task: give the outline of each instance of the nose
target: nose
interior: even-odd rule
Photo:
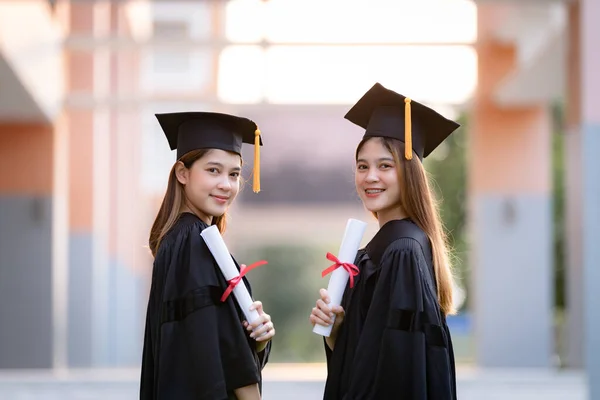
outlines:
[[[379,179],[376,168],[369,168],[366,178],[366,182],[371,183],[378,182],[379,180]]]
[[[217,185],[217,188],[222,190],[227,191],[231,190],[231,183],[227,175],[226,175],[221,179],[220,179]]]

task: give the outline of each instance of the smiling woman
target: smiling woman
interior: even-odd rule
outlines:
[[[176,164],[174,171],[178,181],[184,188],[185,197],[183,209],[184,212],[191,212],[199,216],[207,225],[211,225],[214,218],[219,219],[219,223],[214,223],[224,232],[224,214],[239,192],[240,185],[241,157],[237,154],[218,149],[203,149],[189,153],[189,159]]]
[[[454,313],[452,272],[445,236],[434,195],[430,188],[422,160],[460,126],[420,103],[388,89],[377,82],[348,112],[344,118],[366,130],[356,150],[355,187],[365,207],[376,216],[380,229],[366,247],[359,251],[354,262],[360,272],[351,291],[347,286],[341,305],[331,306],[328,292],[323,288],[309,318],[312,323],[332,327],[331,335],[325,339],[328,373],[324,400],[355,398],[426,400],[456,400],[456,383],[454,353],[446,316]]]
[[[220,298],[228,286],[200,233],[210,225],[216,225],[222,233],[225,228],[225,213],[239,192],[242,143],[255,144],[255,179],[259,164],[258,149],[262,144],[260,131],[255,123],[248,119],[225,114],[202,112],[182,112],[156,115],[172,150],[177,150],[177,160],[170,171],[166,194],[150,233],[149,243],[154,259],[151,289],[148,304],[142,366],[141,399],[206,398],[249,400],[260,400],[261,372],[268,359],[271,339],[275,332],[270,316],[263,311],[262,302],[254,302],[251,307],[258,312],[259,318],[249,324],[232,297]],[[260,189],[259,181],[254,181],[255,192]],[[245,278],[244,283],[251,289]]]

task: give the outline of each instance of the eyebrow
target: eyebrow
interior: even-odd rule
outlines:
[[[385,161],[394,162],[394,158],[384,157],[376,160],[376,161],[380,162]],[[367,162],[367,160],[360,158],[362,159],[359,159],[355,162]]]
[[[210,161],[205,164],[207,165],[213,165],[222,168],[224,168],[224,165],[221,163],[213,161]],[[241,169],[242,168],[235,166],[237,167],[230,168],[235,171],[240,171]]]

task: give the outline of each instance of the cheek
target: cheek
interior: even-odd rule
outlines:
[[[398,188],[399,183],[397,173],[395,170],[390,170],[392,171],[388,171],[384,174],[382,174],[381,179],[385,182],[388,187],[398,189],[399,187]]]
[[[196,193],[202,192],[210,188],[212,180],[212,178],[210,174],[204,171],[200,170],[194,170],[190,175],[191,190]]]

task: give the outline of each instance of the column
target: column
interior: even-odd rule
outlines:
[[[547,367],[551,365],[553,312],[551,188],[551,141],[549,112],[544,104],[515,107],[501,107],[494,103],[492,94],[503,78],[516,67],[515,46],[498,43],[486,29],[494,25],[494,4],[481,4],[478,8],[479,30],[477,47],[479,80],[471,115],[469,181],[469,224],[472,253],[471,257],[474,318],[477,364],[484,367]]]
[[[591,0],[581,0],[569,4],[570,42],[571,53],[567,61],[569,88],[567,95],[568,129],[566,140],[567,148],[567,219],[568,233],[567,240],[569,276],[569,324],[571,336],[570,355],[575,363],[581,355],[588,375],[590,400],[600,399],[600,303],[598,292],[600,288],[600,245],[600,160],[600,74],[600,54],[597,49],[600,44],[600,27],[597,22],[600,17],[600,2]],[[577,345],[577,341],[583,344],[582,349]]]
[[[53,187],[53,126],[48,124],[23,121],[0,123],[0,314],[2,327],[0,331],[0,368],[51,368],[53,364],[53,310],[52,293],[53,241],[52,237]]]

